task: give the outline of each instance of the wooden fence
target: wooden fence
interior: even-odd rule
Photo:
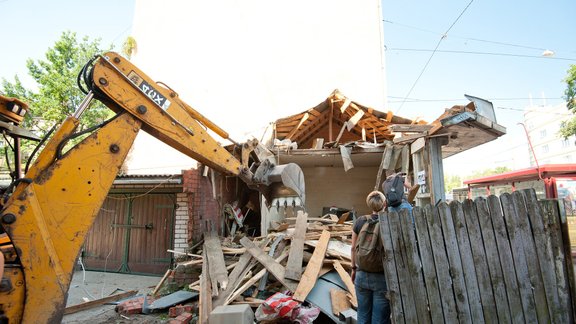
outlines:
[[[413,211],[413,219],[403,210],[400,214],[393,212],[380,214],[381,232],[386,253],[385,268],[393,320],[398,323],[573,323],[575,318],[575,299],[574,270],[571,256],[565,215],[556,200],[537,200],[535,192],[530,189],[503,195],[451,203],[440,202],[437,206],[416,207]]]

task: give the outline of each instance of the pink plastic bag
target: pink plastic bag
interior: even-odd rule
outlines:
[[[305,324],[312,323],[318,316],[320,312],[319,308],[315,307],[304,307],[298,302],[293,300],[291,296],[278,292],[270,297],[263,303],[259,306],[255,313],[256,319],[259,321],[270,320],[274,320],[283,318],[288,319],[296,323]]]

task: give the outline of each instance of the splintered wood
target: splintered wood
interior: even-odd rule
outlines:
[[[185,264],[196,267],[203,267],[199,282],[192,283],[189,288],[200,290],[200,307],[201,313],[200,322],[204,321],[213,307],[237,303],[259,304],[275,292],[289,290],[293,292],[293,300],[304,302],[316,284],[318,278],[329,272],[338,273],[347,291],[325,291],[327,299],[332,295],[334,307],[340,311],[357,306],[355,290],[349,274],[351,263],[350,257],[351,249],[352,221],[345,221],[349,216],[324,215],[320,217],[308,217],[307,213],[298,210],[296,217],[288,217],[272,232],[264,236],[251,238],[238,233],[233,237],[222,238],[210,233],[204,239],[203,252],[193,252],[201,254],[203,263],[196,263],[198,256],[194,255],[195,259]],[[189,254],[185,257],[193,257]]]

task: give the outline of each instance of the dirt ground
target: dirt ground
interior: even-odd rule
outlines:
[[[86,271],[76,271],[73,276],[68,295],[67,306],[77,305],[84,302],[86,297],[89,300],[94,300],[120,293],[133,290],[137,290],[139,294],[145,294],[152,291],[162,277],[126,274]],[[137,315],[131,315],[126,319],[114,311],[115,305],[103,305],[64,316],[62,323],[70,324],[89,323],[93,324],[108,323],[168,323],[169,319],[167,315],[162,313],[145,315],[141,314]]]

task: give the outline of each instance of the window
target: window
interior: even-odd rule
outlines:
[[[546,129],[544,129],[540,131],[540,137],[541,139],[546,137],[547,136],[547,132]]]
[[[547,153],[549,152],[549,148],[548,144],[546,144],[542,146],[542,153],[546,154]]]
[[[570,141],[567,139],[563,139],[562,138],[561,143],[562,148],[566,148],[570,146]]]

